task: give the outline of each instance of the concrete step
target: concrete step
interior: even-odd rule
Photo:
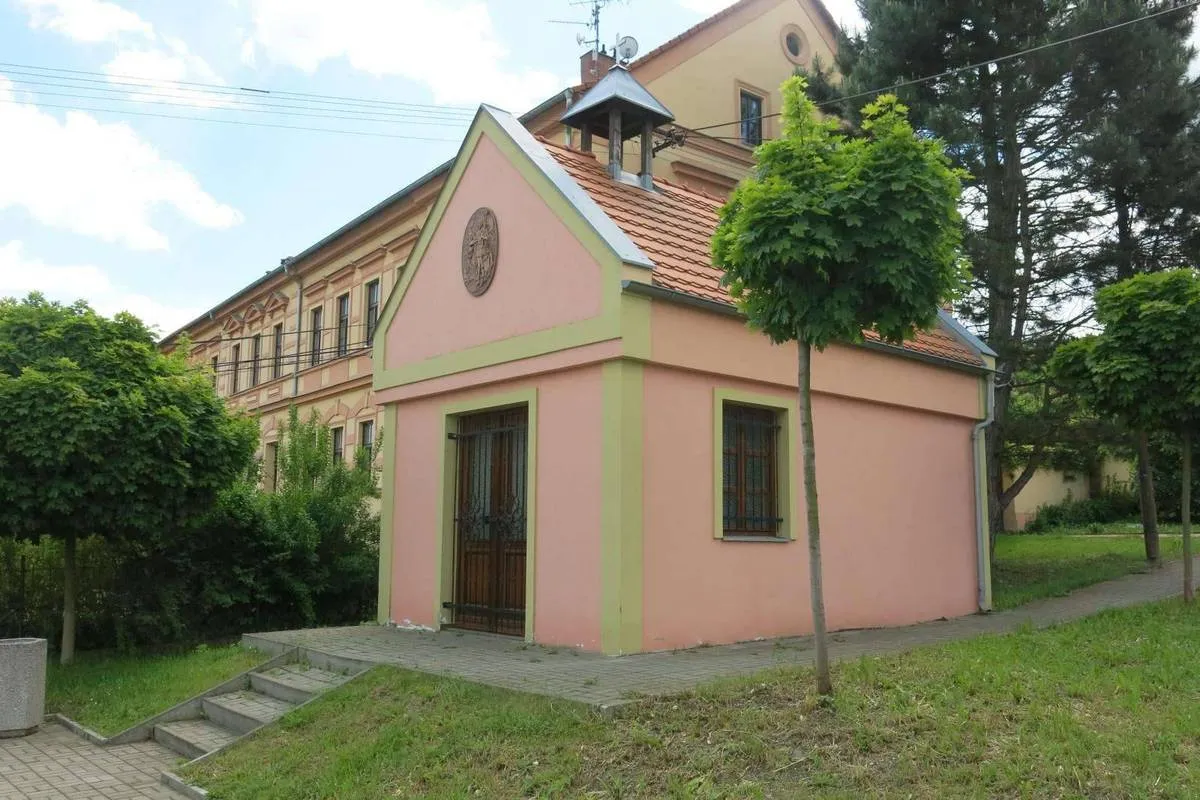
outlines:
[[[348,675],[322,669],[306,664],[291,664],[273,668],[260,673],[253,673],[250,677],[252,690],[286,702],[298,705],[329,689],[337,687],[349,679]]]
[[[254,691],[243,690],[226,694],[205,697],[202,702],[204,712],[208,719],[223,727],[240,734],[247,733],[265,724],[272,722],[294,708],[295,704]]]
[[[190,760],[204,755],[235,740],[238,734],[209,720],[203,719],[194,719],[164,723],[155,726],[153,730],[154,740]]]

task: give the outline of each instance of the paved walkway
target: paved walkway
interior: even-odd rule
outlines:
[[[301,645],[325,653],[456,677],[496,686],[569,699],[604,707],[624,703],[637,694],[665,694],[683,691],[716,678],[744,674],[772,666],[812,664],[813,656],[810,636],[619,657],[610,657],[568,649],[534,646],[506,637],[457,631],[429,633],[370,626],[250,634],[243,638],[249,644]],[[1151,573],[1131,575],[1082,589],[1064,597],[1035,602],[1016,609],[897,628],[850,631],[832,634],[831,658],[838,661],[896,652],[927,645],[1013,631],[1027,624],[1039,628],[1084,617],[1105,609],[1132,606],[1176,596],[1182,591],[1182,562],[1173,562]]]
[[[158,783],[160,772],[180,760],[174,753],[152,741],[107,747],[97,746],[56,724],[47,724],[39,732],[26,737],[0,740],[0,800],[179,800],[180,797]]]

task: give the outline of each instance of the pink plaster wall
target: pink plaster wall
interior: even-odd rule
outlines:
[[[386,333],[386,368],[391,368],[478,345],[594,317],[601,309],[601,267],[486,135],[480,141],[414,275],[403,301]],[[482,297],[473,297],[463,285],[461,270],[462,236],[471,213],[486,205],[498,216],[500,246],[494,282]]]
[[[794,344],[774,345],[763,335],[749,329],[741,319],[702,312],[677,304],[657,301],[651,305],[652,357],[655,362],[792,387],[797,386],[797,354]],[[813,386],[816,391],[976,418],[980,417],[980,383],[976,375],[859,347],[835,345],[813,355]]]
[[[976,606],[975,547],[972,506],[970,420],[820,394],[814,401],[828,619],[832,628],[893,625],[973,612]],[[663,649],[811,632],[807,553],[801,523],[793,543],[729,542],[713,539],[713,392],[716,386],[792,398],[790,389],[649,365],[645,371],[644,648]],[[801,492],[798,514],[804,514]]]
[[[447,404],[536,386],[538,397],[537,497],[535,546],[534,635],[538,643],[600,649],[600,519],[602,403],[601,367],[590,366],[397,403],[396,431],[395,436],[396,469],[394,496],[391,619],[434,627],[435,591],[438,505],[441,501],[439,454],[444,446],[442,418]]]

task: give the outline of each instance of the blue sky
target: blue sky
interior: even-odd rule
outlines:
[[[38,289],[57,300],[85,297],[104,314],[128,309],[168,333],[452,155],[475,105],[486,101],[519,113],[578,80],[577,28],[548,20],[585,18],[586,8],[563,0],[318,0],[0,0],[0,209],[0,297]],[[728,4],[731,0],[623,0],[603,10],[602,37],[609,42],[619,33],[636,35],[644,52]],[[172,88],[162,80],[385,100],[408,107],[321,105],[326,118],[288,117],[231,108],[246,101],[235,95]],[[386,133],[398,138],[276,129],[210,121],[217,119]],[[852,0],[828,3],[837,17],[852,13]],[[363,113],[379,108],[390,115],[386,124],[366,120]],[[280,105],[312,103],[277,96],[266,101]],[[145,90],[127,76],[158,82]],[[187,121],[143,115],[172,114],[195,118]]]

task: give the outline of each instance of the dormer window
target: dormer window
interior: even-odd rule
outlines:
[[[742,143],[752,147],[757,146],[762,142],[764,103],[763,97],[745,89],[739,89],[740,117],[740,135]]]

